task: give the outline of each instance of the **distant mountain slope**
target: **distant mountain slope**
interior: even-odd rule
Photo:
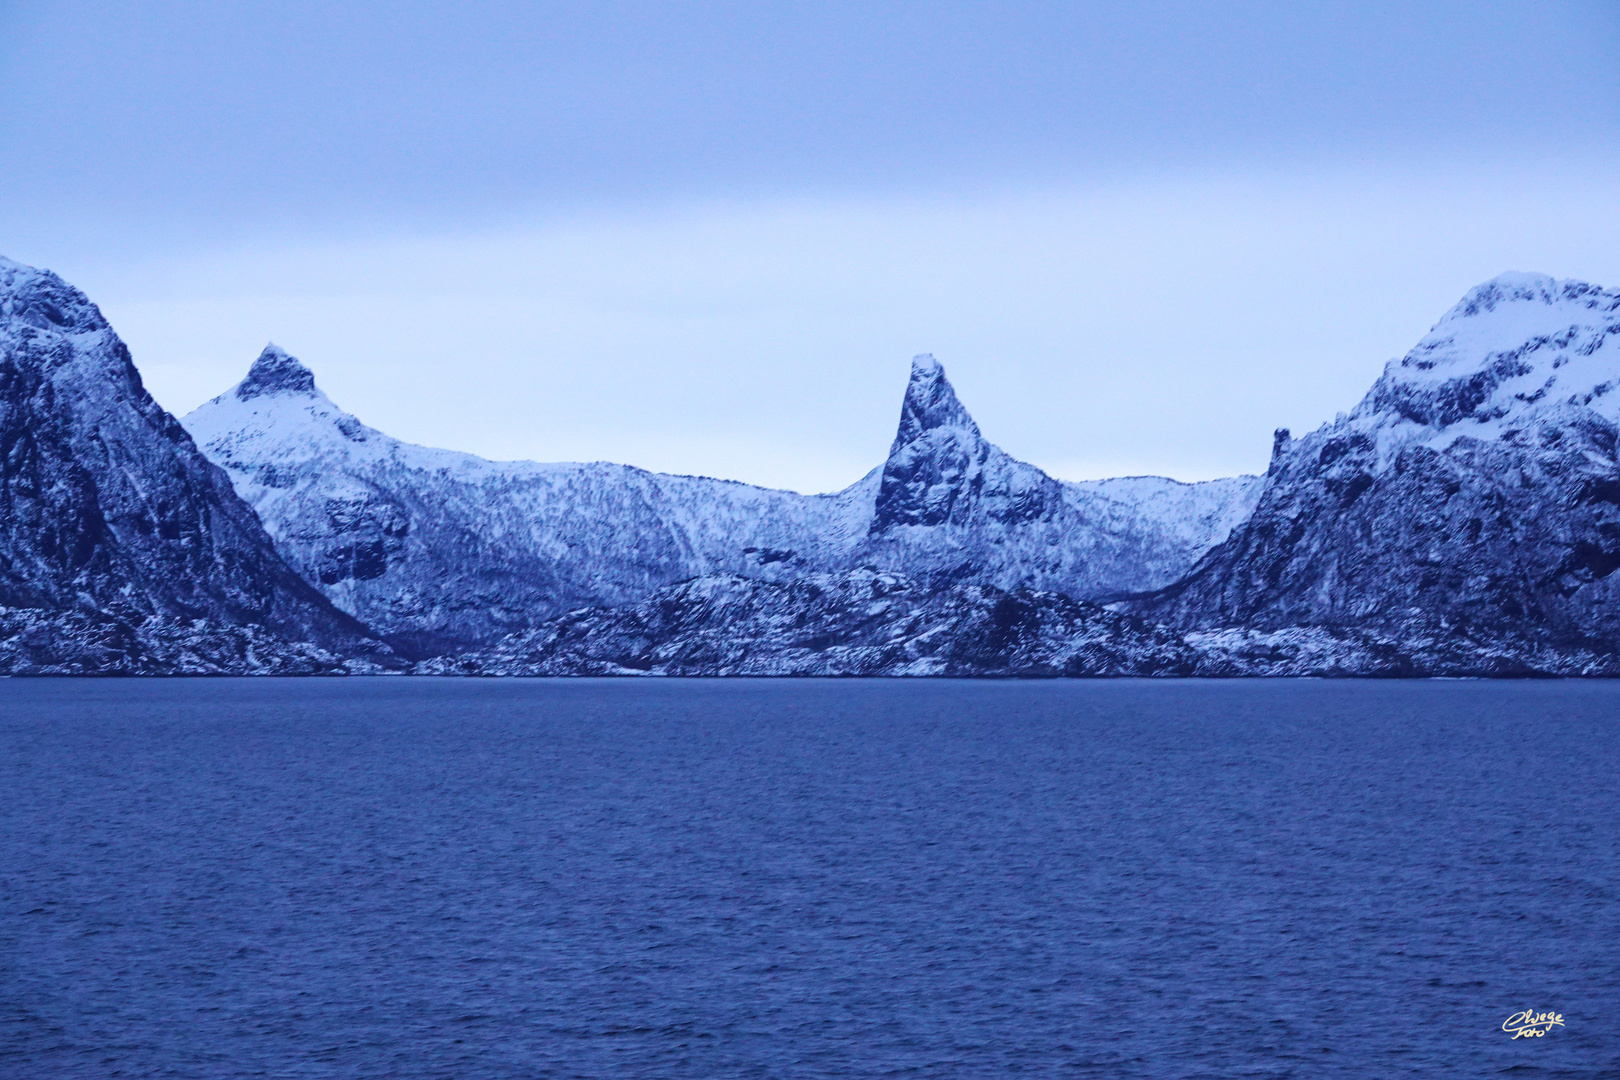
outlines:
[[[895,444],[885,465],[841,493],[808,496],[701,477],[675,476],[608,464],[499,462],[406,444],[366,426],[324,397],[306,368],[272,345],[257,359],[243,383],[186,416],[184,424],[259,513],[285,556],[339,606],[370,624],[402,651],[423,657],[479,647],[578,607],[626,605],[665,585],[713,573],[771,581],[865,565],[942,581],[974,579],[1006,588],[1031,586],[1088,596],[1149,589],[1174,580],[1246,513],[1260,482],[1253,476],[1190,486],[1154,477],[1064,485],[984,442],[931,356],[915,360]]]
[[[1360,627],[1404,637],[1478,634],[1521,641],[1527,650],[1556,645],[1608,654],[1620,640],[1620,469],[1616,455],[1620,408],[1620,291],[1537,275],[1504,275],[1469,292],[1404,359],[1392,363],[1353,412],[1296,441],[1280,431],[1263,493],[1252,516],[1203,559],[1185,580],[1131,606],[1144,615],[1183,627],[1275,629],[1294,626]]]
[[[370,623],[428,672],[892,675],[1620,674],[1620,291],[1530,275],[1506,275],[1473,290],[1403,359],[1393,362],[1353,412],[1296,441],[1279,431],[1268,475],[1188,485],[1154,477],[1063,483],[987,443],[932,357],[916,357],[887,461],[843,493],[811,496],[604,464],[501,463],[404,444],[363,425],[327,400],[302,364],[270,346],[239,385],[186,418],[198,443],[145,393],[125,348],[92,303],[54,275],[0,259],[0,673],[320,672],[403,666],[354,616]]]
[[[472,654],[430,660],[417,668],[427,673],[555,675],[626,674],[685,675],[1014,675],[1018,676],[1200,674],[1200,655],[1166,630],[1058,594],[1025,590],[1007,592],[977,583],[936,588],[898,574],[860,569],[771,583],[728,575],[704,577],[664,588],[626,608],[581,610]]]
[[[203,457],[183,428],[148,396],[124,346],[89,299],[55,275],[0,258],[0,636],[0,671],[261,671],[342,669],[342,658],[387,658],[387,652],[351,617],[338,611],[284,563],[250,507],[237,496],[226,476]]]
[[[1543,643],[1510,634],[1468,629],[1435,630],[1395,635],[1359,628],[1290,627],[1274,631],[1227,629],[1183,633],[1057,593],[1025,589],[1006,591],[980,583],[930,584],[900,574],[865,568],[771,582],[717,574],[665,587],[629,606],[580,609],[471,653],[423,660],[414,670],[422,674],[519,675],[1035,677],[1447,676],[1620,675],[1620,657],[1607,650]]]
[[[242,496],[255,505],[286,557],[337,603],[416,656],[470,648],[578,606],[630,602],[663,585],[712,572],[772,572],[797,562],[830,563],[864,527],[871,483],[833,496],[806,496],[713,479],[659,474],[620,465],[500,462],[403,443],[361,423],[330,402],[299,362],[272,345],[257,359],[243,383],[191,413],[184,422],[211,457],[228,471]]]

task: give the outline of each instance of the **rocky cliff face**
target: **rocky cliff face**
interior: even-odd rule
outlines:
[[[203,457],[183,428],[148,396],[124,346],[93,304],[55,275],[0,259],[0,634],[0,671],[272,671],[343,670],[345,657],[364,664],[389,657],[354,619],[338,611],[282,561],[251,508],[239,499],[226,476]]]
[[[1187,486],[1156,477],[1062,483],[987,443],[932,357],[915,359],[889,459],[849,490],[819,497],[601,464],[498,463],[394,441],[332,405],[304,366],[271,345],[239,385],[185,420],[226,476],[145,392],[123,345],[90,301],[53,275],[0,260],[0,673],[297,672],[375,670],[401,663],[351,615],[373,624],[430,672],[881,675],[1620,674],[1620,290],[1509,274],[1470,292],[1406,358],[1392,362],[1355,411],[1296,441],[1279,431],[1268,475]],[[1087,601],[1135,592],[1112,611]]]
[[[422,657],[483,646],[578,607],[627,605],[666,585],[715,573],[773,582],[867,565],[940,584],[970,580],[1002,587],[1055,589],[1083,597],[1156,587],[1174,580],[1246,513],[1260,482],[1251,477],[1191,486],[1153,477],[1066,485],[986,444],[931,356],[915,360],[894,447],[886,464],[841,493],[809,496],[700,477],[674,476],[609,464],[499,463],[403,443],[366,426],[324,397],[306,368],[273,346],[264,351],[241,384],[185,417],[186,427],[259,513],[285,556],[340,607],[373,626],[400,650]]]
[[[1093,600],[1170,584],[1247,515],[1259,493],[1260,478],[1247,476],[1190,485],[1151,476],[1076,483],[1056,480],[1034,466],[1018,461],[984,439],[932,355],[914,358],[897,434],[885,464],[866,537],[853,560],[925,579],[977,581],[1004,589],[1035,588]]]
[[[1296,441],[1280,431],[1264,490],[1252,517],[1205,557],[1185,580],[1132,606],[1148,617],[1191,628],[1355,627],[1410,640],[1429,636],[1517,641],[1526,654],[1551,649],[1607,656],[1620,639],[1620,472],[1616,456],[1620,401],[1620,291],[1532,275],[1506,275],[1471,291],[1405,358],[1391,363],[1354,412]]]
[[[414,669],[423,674],[485,675],[1162,677],[1173,676],[1432,676],[1620,675],[1620,656],[1601,649],[1533,641],[1513,634],[1456,628],[1391,634],[1361,628],[1289,627],[1278,630],[1226,629],[1181,633],[1056,593],[965,583],[944,586],[865,568],[772,582],[727,575],[709,576],[666,587],[627,607],[581,609],[468,654],[427,659]]]

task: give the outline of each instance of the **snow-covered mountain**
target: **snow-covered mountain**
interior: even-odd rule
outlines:
[[[403,443],[367,426],[334,405],[316,386],[310,372],[286,353],[269,345],[239,385],[186,416],[186,427],[256,509],[286,557],[335,602],[410,653],[425,655],[474,647],[576,607],[626,604],[665,584],[714,572],[770,574],[794,563],[829,563],[862,530],[876,476],[838,495],[809,497],[708,478],[659,474],[621,465],[491,462],[475,456]]]
[[[1261,481],[1254,476],[1190,485],[1155,477],[1063,484],[985,442],[932,357],[915,358],[893,449],[886,463],[840,493],[810,496],[708,478],[659,474],[616,464],[500,462],[404,443],[368,427],[333,404],[316,386],[310,371],[272,344],[257,358],[244,381],[186,416],[184,425],[258,512],[286,558],[342,608],[373,627],[402,652],[425,657],[483,646],[578,607],[627,605],[664,586],[710,574],[774,582],[865,566],[942,584],[966,579],[1006,589],[1029,587],[1091,598],[1155,588],[1175,580],[1249,512]]]
[[[1161,477],[1131,477],[1077,483],[1056,480],[1034,466],[1015,459],[984,439],[932,355],[914,358],[897,434],[881,473],[875,504],[854,561],[916,576],[974,581],[1006,589],[1029,588],[1057,591],[1080,599],[1097,599],[1159,587],[1174,581],[1250,512],[1262,483],[1259,477],[1243,476],[1189,485]]]
[[[126,349],[91,302],[54,275],[0,259],[0,672],[301,672],[387,669],[401,664],[363,621],[433,672],[738,674],[1620,674],[1620,291],[1529,275],[1506,275],[1471,291],[1406,358],[1392,362],[1356,410],[1297,440],[1279,430],[1268,475],[1192,485],[1141,477],[1082,483],[1060,482],[987,443],[932,357],[915,358],[889,459],[844,492],[813,496],[606,464],[501,463],[402,443],[362,424],[327,400],[306,368],[272,345],[234,389],[178,424],[146,395]]]
[[[90,300],[53,274],[0,258],[0,672],[235,672],[345,670],[347,660],[368,667],[391,656],[355,619],[338,611],[284,563],[250,507],[239,499],[226,476],[203,457],[182,427],[147,395],[125,347]]]
[[[1403,639],[1472,635],[1518,641],[1524,650],[1558,648],[1611,656],[1620,639],[1620,463],[1620,291],[1536,275],[1508,274],[1473,289],[1402,359],[1392,362],[1354,411],[1296,441],[1280,430],[1263,492],[1253,515],[1207,555],[1187,579],[1133,606],[1140,613],[1186,628],[1356,627]]]

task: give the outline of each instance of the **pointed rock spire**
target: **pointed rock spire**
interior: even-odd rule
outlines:
[[[316,392],[313,374],[295,358],[273,343],[269,343],[254,362],[247,376],[236,388],[235,395],[240,401],[273,394],[307,395]]]
[[[930,353],[914,356],[897,434],[883,471],[871,532],[876,533],[896,525],[938,525],[966,512],[982,481],[982,467],[994,448],[984,441],[975,422],[958,400],[940,364]]]
[[[958,429],[972,440],[980,439],[980,430],[957,398],[942,366],[932,354],[918,354],[912,358],[910,377],[903,404],[901,419],[891,454],[928,432],[944,428]]]

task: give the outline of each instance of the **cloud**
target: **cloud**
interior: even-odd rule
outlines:
[[[1605,0],[1431,0],[1427,3],[1146,0],[1134,4],[1013,0],[990,4],[903,0],[878,5],[839,0],[808,4],[614,2],[446,4],[419,0],[224,5],[193,0],[18,0],[8,8],[0,50],[1,217],[26,216],[57,230],[86,226],[142,243],[153,234],[245,237],[268,226],[348,230],[358,221],[390,229],[465,222],[519,208],[667,198],[710,199],[950,192],[1002,181],[1018,185],[1092,181],[1118,172],[1357,156],[1399,160],[1472,151],[1519,158],[1577,145],[1615,144],[1620,131],[1620,10]]]

